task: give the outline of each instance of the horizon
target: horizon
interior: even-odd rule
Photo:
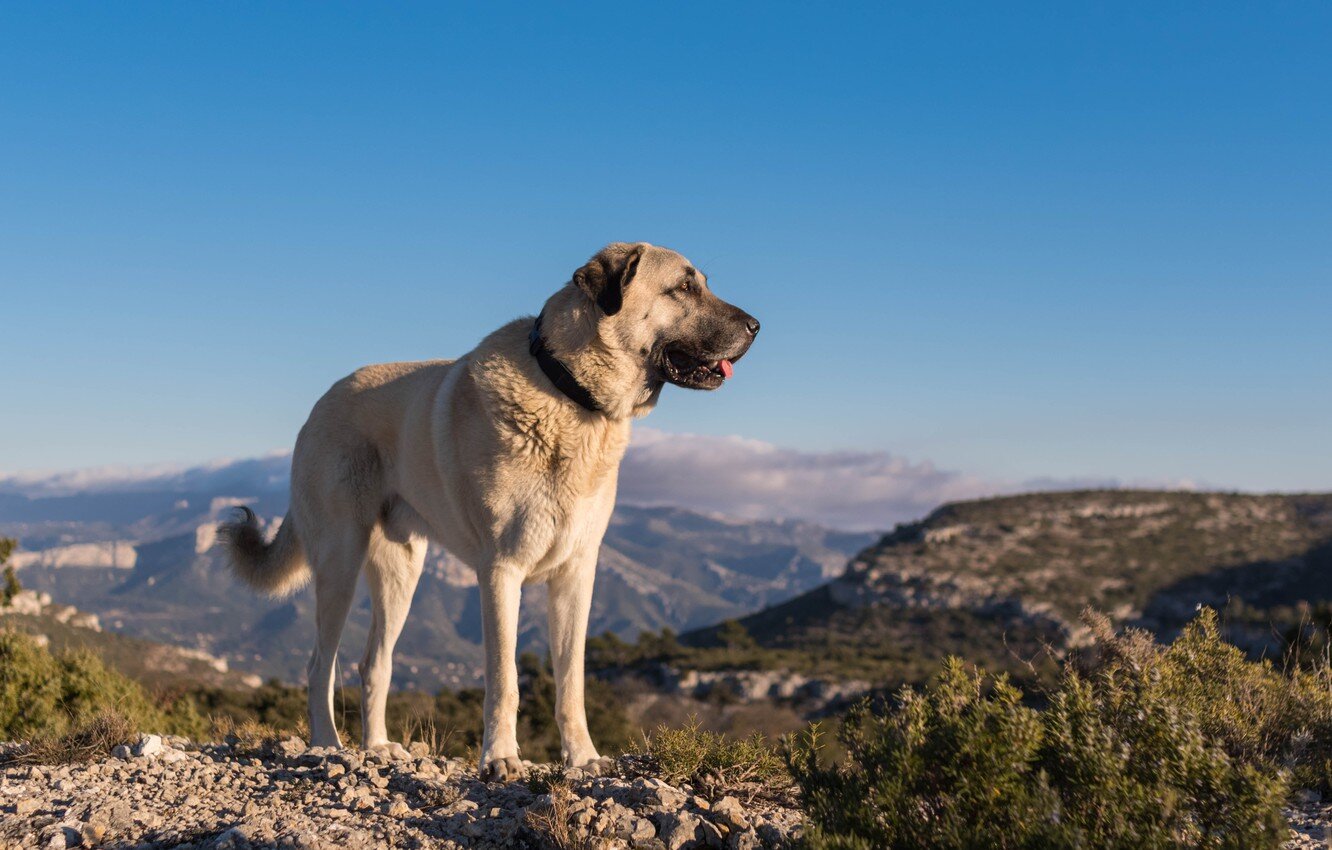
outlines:
[[[672,434],[645,427],[626,453],[617,504],[637,508],[670,508],[737,522],[808,522],[834,531],[885,533],[900,523],[922,520],[944,505],[1048,493],[1109,492],[1209,493],[1253,495],[1318,495],[1320,491],[1244,491],[1187,481],[1123,481],[1111,479],[1063,479],[989,480],[911,462],[885,453],[809,453],[738,438]],[[32,500],[124,493],[201,493],[256,498],[287,492],[291,450],[276,450],[253,458],[218,458],[199,464],[110,465],[80,469],[9,474],[0,471],[0,493]]]
[[[762,319],[765,331],[728,386],[711,395],[668,390],[646,427],[676,439],[751,440],[803,458],[874,457],[885,488],[939,474],[954,482],[1160,481],[1251,492],[1314,492],[1331,488],[1328,314],[1332,316],[1332,168],[1320,139],[1332,134],[1330,7],[1221,11],[1201,4],[1163,9],[792,9],[780,16],[692,6],[606,15],[600,9],[455,12],[438,9],[376,11],[297,4],[252,15],[240,8],[73,5],[0,9],[0,72],[25,84],[0,92],[0,151],[8,160],[0,225],[12,236],[0,250],[9,368],[0,381],[10,415],[0,419],[0,474],[254,457],[291,442],[314,401],[330,383],[363,363],[459,355],[503,321],[529,313],[602,243],[628,237],[676,247],[707,271],[719,294]]]

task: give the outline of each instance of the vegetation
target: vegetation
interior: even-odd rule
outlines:
[[[29,746],[14,756],[59,761],[103,755],[113,746],[126,742],[139,729],[196,735],[203,729],[202,719],[185,704],[174,712],[166,712],[137,683],[106,667],[98,656],[89,652],[72,652],[53,655],[26,633],[0,630],[0,740],[27,742]]]
[[[953,658],[925,690],[904,689],[893,703],[875,710],[866,701],[849,713],[837,737],[847,754],[836,764],[825,763],[820,730],[815,726],[789,742],[786,758],[811,820],[811,848],[957,848],[983,846],[1018,848],[1130,848],[1149,847],[1258,848],[1279,846],[1285,834],[1281,806],[1291,784],[1327,788],[1332,757],[1332,681],[1328,667],[1279,671],[1267,662],[1253,662],[1221,638],[1216,613],[1205,609],[1170,646],[1162,646],[1140,630],[1115,635],[1104,617],[1086,619],[1097,638],[1094,652],[1081,663],[1069,662],[1036,707],[1003,675],[992,677]]]
[[[652,759],[661,778],[669,782],[724,786],[756,780],[770,779],[784,773],[784,766],[778,753],[757,732],[747,738],[729,738],[725,735],[703,730],[695,719],[682,728],[659,727],[644,738],[643,752]]]
[[[1304,604],[1303,599],[1332,599],[1332,495],[1274,496],[1148,491],[1088,491],[1021,495],[945,505],[920,522],[904,524],[856,557],[836,593],[826,585],[741,619],[681,635],[647,633],[633,643],[604,636],[588,644],[591,669],[649,669],[660,663],[687,669],[787,670],[812,676],[870,681],[891,693],[905,685],[922,686],[940,671],[942,657],[955,654],[996,674],[1003,672],[1027,692],[1043,691],[1059,683],[1058,655],[1066,650],[1069,635],[1079,633],[1078,614],[1088,604],[1122,619],[1142,619],[1163,635],[1182,629],[1200,600],[1220,606],[1239,596],[1246,601],[1226,607],[1226,634],[1254,657],[1293,651],[1307,663],[1319,664],[1328,651],[1332,607]]]
[[[138,684],[107,668],[98,656],[84,652],[52,655],[31,636],[13,631],[0,631],[0,739],[14,741],[44,734],[61,734],[104,713],[115,711],[137,725],[155,727],[169,732],[166,716]]]
[[[1062,639],[1050,625],[999,621],[994,617],[965,610],[909,611],[892,608],[846,609],[829,602],[824,588],[755,616],[776,619],[788,616],[797,606],[806,622],[796,639],[758,641],[741,621],[688,636],[687,645],[667,629],[660,633],[644,632],[631,644],[610,633],[589,639],[587,653],[589,670],[599,671],[643,669],[660,664],[691,670],[786,670],[814,677],[867,680],[890,691],[905,685],[925,684],[941,668],[940,646],[966,653],[967,659],[995,671],[1004,671],[1023,684],[1053,683],[1058,669],[1045,650]],[[818,617],[804,612],[822,611]]]
[[[0,538],[0,566],[4,566],[2,584],[0,588],[0,607],[8,607],[14,598],[22,589],[13,566],[6,563],[18,544],[13,538]]]
[[[23,748],[11,754],[13,761],[47,764],[61,764],[86,761],[103,758],[117,746],[132,744],[136,739],[139,730],[134,722],[116,710],[107,710],[85,721],[79,722],[61,734],[46,732],[35,734]]]
[[[528,777],[529,786],[535,793],[547,795],[542,802],[528,809],[525,818],[526,825],[539,837],[540,846],[554,850],[595,850],[604,845],[589,834],[576,831],[572,825],[572,807],[577,796],[560,770],[539,768]]]

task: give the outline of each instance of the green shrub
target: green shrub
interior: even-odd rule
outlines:
[[[1332,672],[1327,663],[1295,665],[1281,671],[1268,661],[1249,662],[1241,650],[1223,640],[1216,612],[1205,607],[1172,644],[1163,648],[1147,632],[1131,629],[1117,636],[1103,617],[1088,614],[1085,618],[1096,639],[1096,669],[1103,678],[1152,681],[1159,687],[1161,699],[1194,718],[1204,735],[1241,763],[1288,768],[1295,786],[1332,790],[1328,764],[1332,761]]]
[[[951,659],[934,684],[924,692],[903,690],[900,705],[890,713],[874,713],[866,701],[851,709],[838,736],[848,755],[841,766],[819,766],[819,731],[816,726],[793,741],[787,761],[800,790],[811,828],[810,845],[816,848],[940,848],[1060,846],[1063,829],[1057,819],[1058,798],[1037,762],[1044,740],[1040,713],[1021,704],[1021,694],[1001,677],[986,696],[981,676],[966,673],[960,661]]]
[[[850,713],[838,736],[848,755],[839,765],[821,765],[818,729],[812,729],[789,742],[787,762],[800,789],[810,824],[809,844],[814,848],[1278,848],[1286,831],[1280,809],[1288,786],[1273,753],[1288,751],[1300,733],[1285,720],[1259,718],[1253,712],[1284,703],[1273,692],[1300,690],[1269,667],[1246,662],[1217,636],[1214,615],[1205,614],[1170,648],[1157,647],[1141,632],[1118,637],[1100,630],[1100,664],[1086,675],[1069,663],[1040,710],[1024,704],[1023,694],[1002,676],[992,679],[952,658],[925,691],[903,690],[893,707],[876,713],[864,702]]]
[[[15,596],[23,589],[17,577],[16,571],[12,565],[6,566],[8,559],[17,546],[17,541],[11,538],[0,538],[0,566],[4,566],[3,577],[0,581],[0,607],[7,607]]]
[[[99,727],[99,718],[116,717],[134,727],[160,732],[173,732],[179,729],[135,682],[106,667],[98,656],[88,652],[75,652],[53,655],[26,633],[0,630],[0,741],[53,741],[72,732],[84,731],[89,740],[100,740],[110,726],[105,722]]]
[[[729,738],[723,734],[703,730],[695,718],[682,728],[659,727],[644,738],[644,753],[655,761],[660,777],[669,782],[689,782],[706,784],[727,785],[754,780],[770,779],[784,773],[781,758],[758,732],[746,738]]]

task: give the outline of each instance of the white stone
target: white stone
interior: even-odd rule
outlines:
[[[161,736],[150,734],[144,734],[134,748],[134,754],[138,756],[151,757],[160,753],[165,749]]]

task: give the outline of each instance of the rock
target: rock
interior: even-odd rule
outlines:
[[[340,750],[327,755],[327,761],[331,764],[340,764],[346,771],[351,772],[359,770],[362,766],[364,761],[357,753],[346,750]],[[307,753],[315,753],[318,748],[313,748]],[[325,756],[318,756],[322,759]]]
[[[743,807],[735,797],[725,796],[714,804],[712,809],[714,820],[726,825],[730,830],[745,830],[750,826],[749,819],[746,815]]]
[[[764,846],[755,831],[751,830],[733,833],[729,838],[727,844],[727,850],[759,850]]]
[[[164,751],[164,744],[161,736],[150,734],[146,734],[141,736],[139,740],[133,749],[134,755],[144,757],[153,757]]]
[[[668,850],[679,850],[694,843],[701,821],[699,817],[688,812],[667,812],[660,815],[657,821],[659,828],[659,836]]]
[[[757,828],[757,832],[760,842],[763,846],[779,846],[783,841],[785,837],[779,829],[774,824],[768,823],[764,823]]]
[[[15,802],[15,813],[20,816],[24,816],[32,814],[40,810],[41,805],[37,799],[32,797],[26,797]]]
[[[625,837],[632,843],[637,844],[648,842],[656,836],[656,829],[651,821],[644,817],[635,817],[632,821],[628,833]]]
[[[701,819],[699,827],[703,835],[703,839],[707,847],[722,850],[726,844],[721,829],[715,824],[705,819]]]

